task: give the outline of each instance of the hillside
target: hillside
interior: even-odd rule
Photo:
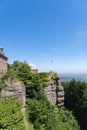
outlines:
[[[44,93],[44,90],[46,82],[48,82],[48,75],[50,74],[45,72],[41,73],[32,73],[27,63],[24,62],[14,61],[14,63],[10,65],[9,66],[8,71],[3,77],[0,81],[0,86],[4,86],[8,77],[11,77],[14,81],[15,82],[23,82],[26,87],[26,105],[27,103],[26,110],[26,120],[27,126],[23,120],[24,116],[22,112],[21,113],[21,108],[22,108],[21,104],[17,106],[15,103],[16,101],[18,105],[19,104],[19,101],[14,100],[16,99],[9,99],[4,100],[4,106],[3,105],[3,101],[2,99],[0,100],[2,105],[1,106],[0,113],[0,117],[1,117],[3,116],[3,119],[1,118],[0,124],[0,129],[3,130],[7,129],[10,130],[22,130],[29,130],[27,129],[31,130],[31,128],[30,127],[34,128],[34,130],[79,130],[79,127],[77,122],[71,111],[69,111],[65,108],[63,107],[59,108],[54,104],[50,102]],[[33,123],[33,127],[32,126],[29,122]],[[3,109],[4,117],[3,114],[2,116],[2,111]],[[15,105],[15,109],[14,107],[11,107]],[[9,119],[7,120],[5,122],[5,119]],[[10,119],[13,117],[13,120]],[[13,102],[14,104],[14,105],[12,104]],[[20,124],[22,123],[23,125]],[[7,101],[9,100],[9,102]],[[6,104],[6,108],[5,106]],[[4,109],[2,108],[4,107]],[[9,117],[8,115],[9,113]],[[9,124],[8,122],[9,120]],[[15,123],[15,127],[14,125]]]

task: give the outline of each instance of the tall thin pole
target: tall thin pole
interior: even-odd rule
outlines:
[[[53,73],[53,59],[51,57],[51,70]]]

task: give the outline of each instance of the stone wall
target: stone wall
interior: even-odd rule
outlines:
[[[8,58],[3,54],[3,48],[0,48],[0,79],[4,73],[7,72],[7,62]]]
[[[49,100],[50,101],[57,105],[58,106],[63,106],[64,104],[64,89],[62,85],[61,86],[61,82],[59,78],[57,78],[59,77],[55,78],[54,73],[51,72],[49,76],[48,81],[46,84],[45,91],[45,93]]]

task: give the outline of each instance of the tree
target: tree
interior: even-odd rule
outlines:
[[[27,63],[25,62],[13,61],[15,62],[11,65],[9,67],[8,71],[6,75],[4,75],[4,81],[7,77],[11,77],[16,81],[20,81],[24,83],[26,87],[27,103],[28,106],[29,120],[30,121],[33,123],[35,130],[79,130],[78,125],[76,125],[76,121],[73,116],[72,113],[69,112],[64,109],[59,109],[54,105],[50,103],[44,93],[44,90],[45,84],[48,80],[48,75],[50,74],[45,72],[41,73],[33,73],[31,72],[29,67]],[[16,109],[18,109],[18,106],[15,106],[13,105],[16,111]],[[21,124],[19,121],[18,124]],[[16,112],[15,113],[14,115],[16,115]],[[16,127],[19,128],[20,128],[21,127]],[[21,129],[17,129],[19,130]],[[20,115],[20,112],[19,113]],[[13,130],[13,127],[12,128]]]
[[[33,99],[34,100],[28,100],[29,112],[29,119],[31,120],[34,125],[35,130],[79,130],[79,129],[78,125],[71,112],[68,111],[63,108],[62,109],[58,109],[56,106],[52,105],[51,104],[44,101],[37,100]]]
[[[85,82],[77,81],[73,79],[74,80],[72,80],[67,84],[66,84],[67,86],[65,90],[65,107],[73,111],[74,114],[78,120],[79,123],[84,130],[87,130],[87,123],[86,125],[87,119],[87,92],[86,94],[87,90],[87,83]]]

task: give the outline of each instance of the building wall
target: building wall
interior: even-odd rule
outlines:
[[[0,73],[3,73],[7,71],[7,60],[2,56],[0,56]]]
[[[4,56],[3,52],[3,48],[0,48],[0,77],[2,77],[2,74],[6,72],[7,72],[7,62],[8,58],[5,56]]]

